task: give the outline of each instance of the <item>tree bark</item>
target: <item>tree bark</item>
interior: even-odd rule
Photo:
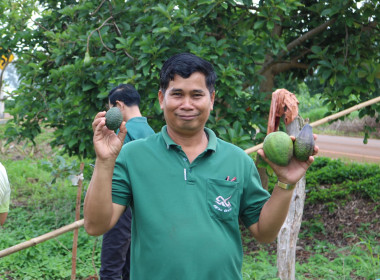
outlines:
[[[304,176],[297,184],[293,194],[287,217],[278,235],[277,244],[277,261],[278,275],[281,280],[295,280],[296,246],[302,219],[305,197],[305,187],[306,181]],[[299,115],[293,122],[286,127],[288,134],[296,136],[303,126],[303,120]]]

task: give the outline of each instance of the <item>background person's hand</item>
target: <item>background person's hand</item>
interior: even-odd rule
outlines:
[[[277,176],[279,181],[290,184],[295,184],[303,177],[307,170],[314,161],[314,155],[318,154],[319,147],[315,145],[313,155],[309,157],[308,161],[303,162],[298,160],[293,156],[290,162],[287,166],[279,166],[272,162],[266,157],[263,149],[258,149],[258,153],[271,167]],[[294,142],[295,138],[294,136],[291,136],[292,141]],[[314,141],[318,138],[314,133]]]
[[[93,142],[96,155],[99,160],[107,160],[111,159],[115,160],[117,157],[123,145],[124,141],[127,131],[125,126],[125,122],[123,121],[120,127],[119,133],[117,134],[113,131],[108,129],[105,125],[105,116],[106,112],[104,111],[98,113],[95,117],[94,122],[93,120],[92,126],[94,133],[93,138]]]

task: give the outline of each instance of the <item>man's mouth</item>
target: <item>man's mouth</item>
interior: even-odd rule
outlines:
[[[180,119],[188,121],[191,120],[195,119],[197,116],[198,115],[178,115],[178,116]]]

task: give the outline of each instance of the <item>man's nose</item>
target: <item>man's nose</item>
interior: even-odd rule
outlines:
[[[185,96],[182,103],[182,107],[185,108],[192,108],[193,106],[193,102],[190,96]]]

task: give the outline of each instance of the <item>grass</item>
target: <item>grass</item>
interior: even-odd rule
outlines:
[[[12,202],[7,222],[1,230],[0,241],[0,248],[3,249],[46,233],[75,221],[75,207],[77,188],[70,183],[69,175],[79,173],[79,159],[59,155],[59,150],[51,151],[43,148],[49,141],[52,131],[45,131],[36,140],[38,147],[33,149],[30,143],[5,147],[0,145],[1,160],[7,170],[12,187]],[[353,245],[340,248],[324,240],[317,240],[305,250],[312,253],[306,262],[296,264],[296,279],[373,279],[380,278],[380,247],[378,242],[379,234],[368,235],[364,223],[360,242]],[[69,232],[37,245],[2,258],[0,262],[0,279],[70,279],[71,271],[71,257],[73,233]],[[343,163],[321,159],[308,174],[311,184],[308,193],[309,203],[315,203],[321,200],[329,199],[329,195],[318,190],[318,185],[321,179],[330,181],[331,185],[344,185],[339,191],[351,194],[356,192],[365,193],[362,188],[371,189],[367,195],[378,195],[376,182],[366,180],[379,173],[379,169],[367,165],[348,166]],[[265,246],[261,246],[258,250],[250,250],[246,246],[242,273],[244,280],[255,279],[277,279],[276,254]],[[83,228],[80,227],[78,244],[77,279],[83,279],[98,272],[100,265],[100,253],[101,239],[87,235]],[[306,230],[298,237],[310,238],[325,231],[323,222],[317,217],[302,223]],[[88,185],[92,170],[89,160],[85,162],[84,187]],[[323,176],[317,171],[326,168]],[[332,197],[328,201],[341,199],[341,197]],[[4,135],[2,125],[0,125],[0,135]],[[243,235],[243,244],[247,244],[250,240],[245,240]],[[364,179],[363,172],[367,172]],[[333,183],[332,180],[341,180]],[[85,192],[82,195],[82,203]]]
[[[22,143],[17,146],[2,147],[5,153],[1,153],[1,160],[7,171],[12,190],[10,211],[6,222],[1,230],[0,241],[0,248],[4,249],[59,228],[75,221],[75,211],[77,187],[73,186],[69,178],[70,173],[79,173],[79,160],[72,158],[59,156],[59,151],[50,152],[43,149],[35,149],[29,144]],[[73,232],[69,232],[37,245],[2,258],[0,264],[0,279],[70,279],[71,273],[71,255],[73,239]],[[100,245],[99,238],[88,236],[84,229],[80,227],[78,242],[78,255],[76,269],[77,279],[81,279],[97,273],[100,265]],[[39,147],[45,146],[50,138],[48,134],[52,133],[48,131],[37,137],[36,141]],[[90,170],[86,171],[84,185],[88,184]],[[3,126],[0,125],[0,135],[2,135]],[[95,269],[92,263],[94,261]]]
[[[324,254],[324,249],[321,250],[320,254],[316,254],[309,258],[308,262],[303,264],[297,263],[296,270],[299,276],[297,279],[377,279],[380,275],[380,261],[379,261],[380,245],[376,241],[364,240],[354,246],[341,248],[334,247],[327,247],[327,250],[334,252],[337,257],[333,259],[327,258]],[[325,244],[322,248],[327,246]]]
[[[318,243],[315,247],[310,249],[318,253],[311,256],[306,263],[296,263],[296,279],[300,280],[313,279],[377,279],[380,275],[380,262],[379,257],[380,249],[380,245],[374,241],[364,240],[354,246],[339,248],[325,242]],[[243,280],[281,279],[277,277],[276,255],[268,253],[269,252],[261,250],[244,256],[243,270]],[[330,259],[325,252],[333,253],[337,256],[333,259]]]

